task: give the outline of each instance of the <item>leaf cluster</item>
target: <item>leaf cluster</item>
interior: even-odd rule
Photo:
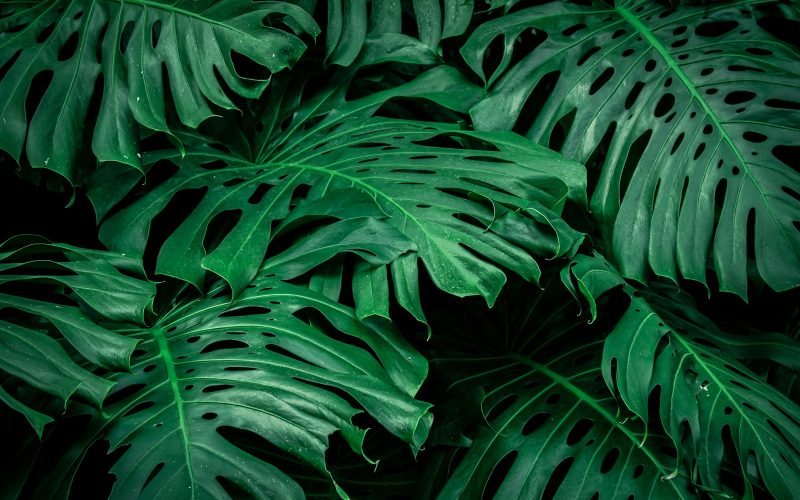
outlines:
[[[793,2],[750,0],[699,2],[621,1],[299,0],[284,2],[254,0],[0,0],[0,174],[5,216],[0,246],[0,420],[4,452],[0,491],[4,497],[223,498],[793,498],[800,489],[800,309],[800,92],[800,10]]]

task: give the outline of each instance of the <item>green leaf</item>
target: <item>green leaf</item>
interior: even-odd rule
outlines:
[[[800,285],[800,231],[795,223],[800,217],[800,180],[796,157],[800,132],[796,85],[800,69],[797,49],[785,41],[783,30],[769,20],[782,19],[786,27],[797,24],[797,10],[778,2],[744,0],[675,9],[656,1],[621,1],[613,8],[601,1],[584,4],[557,2],[515,11],[478,27],[461,50],[467,64],[487,82],[488,94],[470,110],[477,128],[487,130],[514,129],[600,172],[589,205],[623,275],[642,282],[650,271],[677,282],[679,276],[707,284],[707,268],[713,266],[720,289],[747,298],[748,267],[774,290],[787,290]],[[490,74],[483,74],[491,41],[503,41],[500,63]],[[528,53],[514,42],[531,34],[540,44]],[[535,114],[531,123],[520,118],[523,112]]]
[[[558,215],[567,196],[581,196],[582,168],[513,134],[474,132],[448,124],[370,117],[387,98],[420,96],[446,104],[465,91],[461,76],[448,68],[438,68],[403,86],[352,101],[344,101],[337,88],[323,90],[305,106],[293,112],[295,118],[284,131],[277,129],[266,138],[256,161],[248,161],[207,148],[165,154],[147,160],[168,159],[180,167],[174,175],[107,220],[100,230],[101,239],[112,248],[133,255],[143,255],[152,221],[180,191],[203,190],[202,200],[168,237],[158,255],[157,272],[202,286],[205,268],[225,278],[238,294],[255,274],[273,238],[281,231],[280,221],[290,216],[293,205],[316,216],[343,219],[360,214],[384,217],[399,235],[415,243],[419,256],[438,287],[457,296],[482,295],[491,304],[506,279],[502,267],[535,281],[540,274],[534,256],[558,257],[572,253],[581,236],[562,222]],[[212,250],[203,244],[209,226],[216,217],[229,218],[228,233],[219,234],[220,243]],[[405,259],[403,275],[417,274],[417,259]],[[267,109],[280,110],[279,102]],[[413,299],[402,299],[413,308]],[[303,209],[301,201],[314,204]],[[413,278],[404,283],[414,285]]]
[[[651,292],[636,292],[627,285],[625,289],[631,298],[630,305],[606,340],[603,355],[603,375],[609,387],[616,389],[627,407],[647,422],[651,394],[658,389],[661,393],[658,410],[662,424],[680,450],[694,460],[703,483],[716,490],[721,487],[722,460],[727,450],[738,455],[741,470],[739,474],[745,478],[745,497],[753,498],[753,483],[759,484],[759,478],[776,498],[789,497],[800,485],[800,455],[795,445],[800,438],[800,408],[738,360],[771,359],[797,370],[800,344],[784,335],[731,336],[717,329],[710,320],[695,312],[696,306],[668,295],[662,297]],[[590,265],[585,262],[572,268],[591,273]],[[731,451],[723,438],[728,432],[734,447]],[[597,297],[605,291],[599,287],[589,291]]]
[[[0,309],[4,313],[0,325],[0,370],[31,386],[66,402],[74,396],[99,408],[113,384],[76,363],[71,354],[73,349],[94,365],[110,370],[128,370],[130,357],[136,345],[136,340],[121,336],[97,324],[91,317],[104,317],[108,320],[129,321],[143,321],[145,311],[150,309],[155,293],[155,285],[121,273],[135,271],[136,263],[123,255],[50,243],[36,236],[18,236],[0,244]],[[19,400],[9,390],[1,388],[3,402],[15,410],[22,412],[40,436],[49,417],[37,409],[29,406],[27,400]]]
[[[362,445],[366,431],[351,420],[360,412],[353,404],[365,409],[378,423],[410,445],[415,454],[425,439],[431,420],[427,404],[413,399],[427,373],[427,363],[387,322],[359,321],[354,311],[308,289],[287,284],[271,274],[259,276],[233,303],[220,285],[208,299],[183,301],[152,328],[128,332],[129,336],[141,340],[131,374],[114,375],[117,386],[105,411],[109,419],[93,418],[85,433],[69,443],[71,451],[49,470],[47,480],[38,484],[37,494],[48,495],[68,492],[71,478],[93,443],[108,439],[113,450],[126,448],[110,470],[117,476],[111,498],[179,496],[225,497],[229,482],[256,498],[303,498],[302,488],[282,471],[280,462],[271,463],[251,454],[234,437],[237,431],[254,447],[262,439],[332,480],[324,460],[330,434],[338,431],[352,450],[364,456]]]
[[[0,401],[10,408],[22,414],[39,437],[42,436],[45,426],[54,420],[51,417],[27,406],[15,398],[0,386]]]
[[[395,0],[373,0],[369,3],[365,0],[328,0],[328,15],[326,29],[326,58],[330,63],[349,67],[361,52],[368,38],[376,39],[388,35],[408,37],[414,36],[435,55],[442,39],[461,35],[466,31],[473,14],[473,0],[414,0],[408,7]],[[408,30],[404,33],[403,28],[404,9],[416,23],[416,33]]]
[[[289,3],[240,0],[209,0],[194,3],[141,0],[122,2],[103,0],[57,1],[47,2],[16,2],[12,11],[0,21],[0,62],[6,69],[0,82],[0,148],[10,153],[19,163],[25,142],[27,159],[33,167],[51,169],[75,184],[82,181],[77,161],[85,138],[84,129],[87,120],[94,125],[94,118],[87,113],[97,80],[102,76],[102,99],[92,139],[92,150],[100,161],[116,161],[141,169],[137,124],[153,130],[168,132],[175,126],[166,118],[173,103],[180,123],[193,128],[215,114],[214,108],[235,109],[220,81],[234,93],[251,99],[260,95],[269,79],[244,78],[236,66],[234,52],[274,73],[295,63],[306,47],[296,36],[261,23],[271,16],[289,16],[302,31],[316,35],[320,30],[307,12]],[[51,75],[32,117],[27,116],[25,104],[36,76]],[[169,79],[169,93],[163,80]]]
[[[268,259],[261,269],[268,272],[274,269],[276,274],[282,279],[288,280],[303,274],[343,252],[351,252],[363,258],[362,262],[376,266],[382,265],[394,260],[404,253],[416,250],[415,245],[396,229],[385,222],[369,217],[361,217],[340,221],[324,227],[294,243],[289,249]]]
[[[446,480],[440,490],[430,478],[423,478],[440,498],[589,498],[597,494],[614,498],[696,498],[689,486],[687,470],[669,455],[669,438],[650,435],[645,442],[645,428],[640,420],[620,417],[613,394],[604,386],[600,355],[602,340],[586,329],[584,321],[575,317],[570,304],[555,288],[547,287],[543,293],[519,287],[501,296],[495,311],[465,310],[441,318],[432,341],[436,354],[431,361],[433,376],[439,375],[446,386],[445,404],[434,409],[437,423],[432,432],[443,444],[453,443],[467,448],[458,456],[454,448],[433,460],[441,460],[437,474],[435,462],[428,474],[443,475]]]
[[[140,262],[123,254],[81,248],[64,244],[55,244],[36,237],[19,236],[0,245],[0,284],[24,281],[57,283],[70,289],[91,308],[106,318],[117,321],[128,321],[143,323],[146,312],[151,312],[155,293],[155,284],[128,275],[132,273],[142,274]]]

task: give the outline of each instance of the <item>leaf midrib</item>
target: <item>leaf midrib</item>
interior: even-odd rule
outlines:
[[[186,420],[184,409],[184,403],[181,394],[174,362],[167,340],[162,329],[158,328],[152,328],[152,334],[159,349],[159,354],[165,366],[165,369],[172,392],[177,414],[177,423],[181,433],[183,444],[184,457],[190,481],[190,498],[195,499],[195,482],[190,453],[188,431],[185,424]]]
[[[573,384],[569,379],[551,370],[546,366],[536,362],[530,359],[515,353],[509,353],[508,356],[519,363],[530,367],[549,378],[555,383],[562,386],[606,419],[613,427],[627,436],[635,446],[647,456],[651,461],[663,474],[668,475],[662,464],[652,453],[646,446],[640,446],[640,441],[630,430],[619,423],[616,418],[581,389]],[[675,484],[670,482],[671,485],[676,491],[678,498],[686,498]]]
[[[683,339],[681,335],[674,334],[669,337],[676,339],[686,351],[708,375],[719,388],[720,393],[724,395],[736,409],[740,415],[742,420],[751,430],[759,443],[762,447],[765,455],[769,458],[776,470],[780,470],[780,468],[770,451],[770,447],[762,440],[761,435],[757,429],[755,424],[746,413],[742,407],[738,404],[738,400],[731,395],[726,386],[716,375],[690,343]]]
[[[753,175],[747,162],[742,155],[739,149],[725,128],[723,123],[707,102],[699,93],[694,83],[681,68],[672,55],[648,27],[643,24],[635,15],[626,8],[617,6],[615,10],[650,43],[651,47],[660,55],[662,59],[690,93],[691,98],[698,102],[706,115],[719,132],[722,138],[741,166],[743,172],[752,182],[771,217],[781,229],[781,233],[786,237],[781,225],[777,223],[777,218],[768,203],[766,194]]]

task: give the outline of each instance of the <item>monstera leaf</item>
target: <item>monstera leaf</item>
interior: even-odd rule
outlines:
[[[451,445],[424,470],[444,477],[420,480],[434,486],[426,494],[440,498],[587,498],[599,496],[614,498],[695,498],[685,467],[678,465],[668,438],[647,434],[641,421],[620,416],[613,394],[605,387],[601,369],[602,338],[583,329],[586,320],[575,317],[573,305],[560,293],[540,293],[524,288],[502,296],[493,315],[482,314],[477,307],[463,319],[453,318],[437,330],[431,342],[437,353],[432,358],[432,376],[440,376],[447,388],[446,402],[434,409],[436,422],[431,434],[432,444]]]
[[[296,62],[306,45],[294,35],[270,26],[287,17],[299,31],[315,35],[320,31],[313,19],[299,7],[283,2],[254,2],[247,0],[206,0],[199,2],[178,2],[85,0],[76,1],[16,2],[4,9],[0,24],[0,148],[10,153],[19,163],[24,144],[28,160],[33,167],[54,170],[71,182],[81,181],[77,160],[83,145],[85,123],[94,124],[94,117],[88,114],[95,87],[102,86],[102,98],[92,139],[92,149],[99,161],[114,161],[141,168],[137,123],[151,130],[170,132],[168,120],[173,103],[179,122],[191,128],[217,113],[215,109],[236,108],[220,81],[235,93],[248,98],[258,97],[268,83],[268,76],[258,79],[242,76],[242,61],[249,60],[274,73]],[[26,99],[41,95],[32,117],[27,116]]]
[[[624,404],[644,420],[648,419],[649,399],[654,391],[659,394],[658,410],[662,424],[675,443],[694,463],[703,485],[720,490],[724,454],[733,452],[739,459],[741,470],[738,475],[745,478],[744,497],[753,498],[753,486],[762,483],[777,498],[789,498],[800,486],[800,454],[795,446],[800,438],[800,408],[744,365],[740,360],[769,359],[800,371],[800,344],[787,336],[775,334],[750,338],[724,334],[698,312],[692,304],[678,298],[657,295],[651,292],[636,292],[626,284],[614,281],[614,269],[602,260],[581,256],[573,264],[571,274],[580,282],[582,292],[594,300],[612,286],[622,285],[631,298],[630,305],[606,340],[603,352],[603,375],[609,387],[618,391]],[[726,444],[726,435],[732,444]]]
[[[387,100],[398,97],[424,97],[454,108],[473,98],[473,87],[454,71],[444,67],[428,72],[408,84],[347,102],[340,81],[316,94],[298,109],[291,93],[303,85],[278,84],[268,100],[252,161],[206,147],[146,156],[147,166],[166,159],[179,168],[159,185],[151,186],[103,223],[99,236],[110,248],[133,255],[143,255],[148,244],[148,233],[153,222],[180,193],[195,193],[195,201],[159,249],[156,271],[202,286],[206,269],[224,278],[238,295],[256,273],[273,239],[311,221],[344,220],[359,216],[382,217],[395,229],[396,237],[412,241],[417,252],[390,263],[399,301],[419,317],[417,279],[420,258],[437,286],[455,296],[482,295],[491,304],[506,280],[502,267],[534,281],[540,274],[534,256],[556,257],[570,253],[582,237],[558,218],[566,197],[581,197],[583,185],[582,168],[513,134],[473,132],[454,125],[377,117],[372,115]],[[113,205],[107,183],[92,199],[101,214]],[[378,289],[388,287],[388,270],[370,275]],[[284,120],[280,99],[286,99],[290,120]]]
[[[71,354],[75,352],[94,365],[109,370],[128,370],[130,357],[136,345],[136,340],[121,336],[97,324],[94,318],[142,323],[146,311],[151,309],[156,285],[128,276],[137,270],[137,262],[124,255],[78,248],[62,244],[54,244],[36,236],[18,236],[0,244],[0,371],[25,384],[14,383],[10,378],[0,388],[0,401],[22,413],[40,436],[45,426],[53,418],[27,403],[32,388],[65,401],[75,398],[99,407],[114,384],[76,363]]]
[[[264,461],[253,448],[276,449],[331,478],[324,460],[330,434],[338,431],[352,450],[361,455],[366,431],[352,420],[363,409],[387,430],[409,444],[415,454],[426,437],[431,421],[428,404],[413,399],[427,373],[427,363],[387,321],[359,321],[353,310],[307,289],[285,283],[274,274],[285,266],[267,263],[264,270],[234,302],[223,286],[213,289],[207,299],[183,299],[151,328],[126,329],[127,337],[141,341],[134,355],[132,373],[109,377],[117,384],[104,409],[105,417],[93,413],[83,433],[74,437],[60,460],[48,469],[47,479],[31,486],[38,496],[68,495],[74,477],[94,443],[107,439],[115,458],[111,471],[116,477],[111,497],[160,498],[164,496],[220,497],[242,491],[256,498],[303,498],[302,488],[281,471],[281,464]],[[75,405],[70,415],[82,415],[87,411]]]
[[[747,298],[748,268],[775,290],[786,290],[800,285],[800,176],[797,162],[800,116],[796,93],[800,59],[787,34],[799,27],[797,9],[785,3],[743,0],[672,9],[663,1],[619,1],[614,8],[603,2],[557,2],[515,11],[479,26],[461,50],[466,63],[486,81],[489,94],[471,109],[476,128],[487,130],[515,129],[536,141],[560,150],[567,157],[587,164],[595,178],[591,206],[623,275],[642,281],[650,270],[675,281],[679,275],[705,284],[712,263],[720,289]],[[500,53],[489,50],[496,39]]]
[[[403,26],[404,4],[395,0],[333,0],[328,2],[328,14],[326,36],[326,56],[330,62],[344,66],[352,64],[361,51],[367,37],[386,37],[398,39],[404,33]],[[462,35],[471,21],[473,10],[473,0],[414,0],[407,15],[411,15],[416,24],[416,35],[423,44],[433,50],[437,49],[442,39]],[[312,13],[314,8],[307,8]]]

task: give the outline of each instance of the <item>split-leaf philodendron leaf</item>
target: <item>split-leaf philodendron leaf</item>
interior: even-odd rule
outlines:
[[[650,271],[677,281],[679,276],[707,284],[707,267],[713,266],[720,289],[747,298],[749,261],[754,259],[757,275],[775,291],[800,286],[800,174],[797,170],[800,113],[797,86],[800,70],[797,46],[787,41],[787,30],[798,30],[798,10],[789,4],[745,0],[674,9],[662,2],[625,0],[610,8],[605,2],[555,2],[516,11],[477,27],[461,51],[468,65],[485,80],[489,93],[470,110],[477,128],[488,130],[514,129],[594,169],[590,208],[624,276],[642,281]],[[502,57],[493,72],[484,72],[491,42],[502,41]],[[782,25],[773,22],[779,15],[795,20]]]
[[[785,335],[764,336],[760,339],[750,339],[726,334],[701,315],[686,315],[694,309],[684,298],[667,292],[662,295],[636,291],[617,276],[613,268],[601,259],[579,256],[564,276],[569,288],[571,275],[579,281],[581,293],[593,303],[610,288],[621,285],[630,298],[630,304],[605,341],[603,353],[603,376],[609,387],[617,391],[627,407],[644,420],[648,422],[652,394],[658,395],[658,412],[662,424],[683,455],[692,459],[704,484],[716,489],[721,487],[720,479],[726,447],[738,457],[748,496],[752,495],[751,468],[756,466],[768,490],[778,498],[790,498],[800,485],[800,454],[795,445],[800,439],[800,407],[749,369],[741,360],[772,359],[795,371],[800,370],[800,344]]]
[[[0,147],[20,161],[24,147],[30,165],[55,171],[71,182],[80,181],[83,139],[91,139],[92,150],[99,161],[114,161],[141,168],[137,124],[155,131],[169,132],[174,124],[168,123],[168,109],[172,103],[179,122],[193,128],[215,114],[214,108],[236,108],[221,83],[243,97],[256,98],[266,89],[269,79],[244,78],[236,66],[234,56],[249,59],[274,73],[296,62],[306,46],[296,35],[263,24],[272,16],[290,16],[301,31],[317,35],[319,27],[303,9],[288,3],[236,0],[170,1],[55,0],[18,2],[2,7],[4,16],[0,17],[0,61],[4,71],[0,73]],[[102,105],[89,117],[93,93],[102,91]],[[25,107],[32,93],[40,100],[32,113]],[[94,131],[85,124],[95,122]]]
[[[143,256],[151,223],[176,195],[187,190],[197,193],[200,201],[165,241],[158,254],[157,272],[202,286],[206,269],[224,278],[238,295],[250,281],[264,258],[272,238],[304,217],[345,219],[361,215],[384,217],[397,231],[397,237],[409,238],[437,287],[458,296],[481,295],[491,304],[506,280],[502,267],[534,281],[541,273],[534,257],[554,258],[573,252],[582,236],[561,221],[559,214],[568,196],[580,197],[583,182],[578,166],[513,134],[476,132],[441,123],[403,120],[372,116],[380,104],[393,97],[421,96],[447,103],[446,92],[469,94],[458,86],[470,84],[451,69],[443,68],[425,73],[409,84],[348,102],[333,89],[324,89],[319,99],[295,112],[296,120],[263,139],[263,146],[252,161],[208,148],[155,154],[144,161],[150,165],[166,158],[178,166],[177,172],[103,223],[99,237],[114,250]],[[229,224],[214,249],[204,244],[210,226],[216,218],[227,218]],[[416,277],[418,264],[414,257],[392,262],[392,274]],[[280,101],[267,108],[271,114],[280,110]],[[306,122],[319,113],[323,116],[312,124]],[[405,287],[397,278],[394,284]]]
[[[367,430],[355,424],[352,417],[364,410],[390,432],[408,443],[416,454],[424,441],[431,421],[428,404],[413,399],[427,371],[427,361],[408,344],[393,327],[383,322],[358,320],[352,310],[305,288],[286,284],[270,273],[258,277],[233,303],[227,295],[182,302],[151,328],[126,331],[128,337],[140,341],[132,362],[132,373],[112,377],[117,384],[103,415],[94,414],[86,429],[75,440],[75,453],[66,454],[56,462],[35,493],[48,497],[69,491],[71,478],[95,441],[109,440],[112,450],[125,449],[110,470],[117,476],[112,498],[146,497],[217,498],[226,496],[220,477],[257,498],[303,498],[302,488],[281,470],[281,463],[266,463],[230,441],[233,431],[245,431],[269,443],[326,475],[325,455],[330,435],[338,431],[354,452],[364,455],[362,446]],[[363,347],[349,344],[348,338],[357,339]]]
[[[130,369],[129,359],[138,341],[117,334],[96,323],[93,316],[98,315],[109,320],[142,323],[146,311],[150,310],[155,292],[155,284],[128,275],[137,271],[137,261],[122,254],[83,249],[61,244],[53,244],[42,238],[29,235],[21,235],[0,243],[0,370],[22,381],[29,386],[66,402],[73,397],[100,407],[114,384],[76,363],[72,356],[73,351],[96,366],[118,371]],[[0,400],[22,413],[40,436],[51,417],[35,408],[36,402],[25,403],[29,395],[20,393],[22,400],[9,388],[0,385]],[[57,341],[59,337],[65,339],[66,345]]]

